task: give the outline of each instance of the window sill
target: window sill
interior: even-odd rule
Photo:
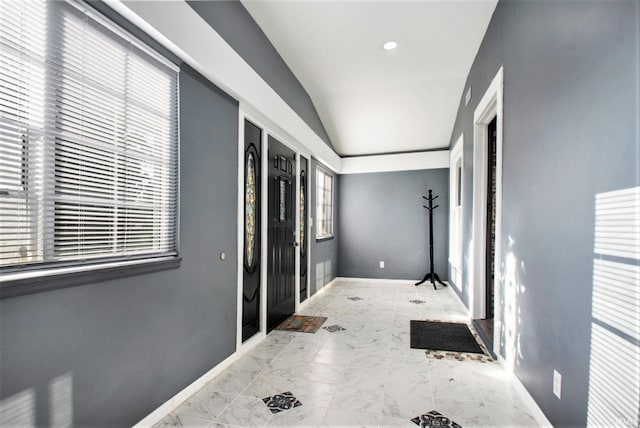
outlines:
[[[172,256],[153,259],[114,262],[84,266],[42,269],[27,272],[0,274],[0,300],[30,294],[109,280],[166,270],[180,267],[181,257]]]
[[[334,239],[334,236],[332,235],[327,235],[329,236],[316,237],[316,241],[317,243],[320,242],[328,241]]]

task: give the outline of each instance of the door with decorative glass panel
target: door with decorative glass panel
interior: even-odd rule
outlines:
[[[269,220],[268,241],[267,298],[267,331],[271,330],[295,312],[295,247],[297,246],[295,228],[295,194],[296,182],[295,153],[270,135],[268,141],[268,158],[269,162],[268,179],[268,216]]]
[[[242,341],[246,341],[260,330],[260,270],[261,261],[260,194],[261,185],[260,150],[263,130],[245,119],[244,128],[245,151],[244,162],[244,240],[242,310]]]

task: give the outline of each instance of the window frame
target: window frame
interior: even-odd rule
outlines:
[[[449,257],[449,262],[452,268],[458,273],[462,272],[462,231],[464,203],[464,156],[463,152],[464,138],[462,134],[456,142],[450,152],[450,163],[449,167],[450,181],[450,222]]]
[[[60,261],[48,254],[42,253],[43,261],[23,264],[12,264],[0,267],[0,299],[7,298],[49,290],[74,286],[176,268],[181,265],[180,244],[180,77],[180,68],[170,59],[133,35],[129,29],[125,28],[88,4],[78,0],[68,0],[64,2],[75,8],[101,26],[102,30],[108,33],[110,40],[116,43],[128,43],[161,64],[176,72],[171,95],[175,110],[171,127],[175,133],[175,140],[171,141],[167,150],[176,151],[167,158],[172,160],[174,175],[162,192],[169,191],[168,195],[172,198],[175,211],[171,228],[161,230],[161,234],[173,233],[171,251],[123,254],[104,253],[97,256],[90,254],[84,257]],[[55,167],[55,159],[52,153],[45,153],[45,166],[42,173],[46,175],[53,174]],[[39,223],[31,226],[42,239],[53,241],[56,227],[51,227],[47,234],[42,233],[43,226]],[[43,204],[53,204],[59,199],[56,195],[45,192]],[[47,152],[53,150],[53,146],[44,146]],[[26,165],[26,170],[31,171],[32,166]],[[49,138],[55,138],[56,132],[53,132]],[[45,43],[50,43],[48,34]],[[56,12],[47,11],[47,20],[49,14]],[[30,173],[26,177],[34,177]],[[51,72],[45,68],[47,74]],[[55,186],[54,180],[51,185]]]
[[[335,215],[334,211],[335,199],[335,177],[333,173],[326,168],[320,165],[316,165],[316,184],[315,188],[316,194],[316,217],[315,221],[316,229],[316,241],[328,240],[334,238],[334,221]],[[323,200],[323,204],[320,203],[320,195],[326,193],[325,182],[325,177],[329,178],[331,183],[330,196],[330,201],[328,205],[324,199]],[[321,206],[328,206],[330,207],[329,231],[325,231],[325,228],[320,226],[327,221],[322,214]]]

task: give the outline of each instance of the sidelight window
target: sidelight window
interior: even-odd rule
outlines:
[[[328,238],[333,236],[333,175],[321,167],[317,167],[316,210],[316,238],[319,239]]]

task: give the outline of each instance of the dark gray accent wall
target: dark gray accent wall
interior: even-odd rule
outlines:
[[[311,190],[310,211],[313,220],[312,224],[310,240],[311,255],[310,266],[310,295],[314,294],[332,280],[338,276],[338,244],[340,241],[340,226],[337,205],[339,200],[340,188],[341,185],[337,174],[333,174],[334,180],[333,184],[334,188],[334,210],[333,215],[334,223],[333,227],[334,237],[317,241],[316,239],[316,227],[317,171],[318,161],[312,157],[310,164],[310,168],[309,173],[311,178],[310,182]]]
[[[471,232],[473,133],[473,112],[499,67],[504,64],[504,122],[502,264],[511,263],[513,277],[503,283],[507,295],[516,296],[511,308],[517,313],[513,334],[520,346],[508,351],[517,354],[515,372],[554,426],[586,426],[590,369],[594,244],[594,198],[599,193],[639,186],[638,96],[639,80],[638,59],[639,3],[635,1],[588,2],[500,1],[470,72],[465,89],[472,85],[473,101],[466,107],[461,99],[451,144],[464,132],[465,187],[464,250],[468,249]],[[553,369],[563,374],[562,401],[552,395]],[[461,296],[468,305],[468,285],[465,281]],[[470,278],[469,268],[464,266],[464,278]]]
[[[189,5],[251,66],[307,124],[327,145],[333,149],[330,139],[321,121],[310,97],[261,29],[239,0],[219,0],[217,1],[188,1]]]
[[[72,407],[72,424],[79,426],[131,426],[234,352],[236,343],[237,257],[237,178],[238,104],[187,68],[180,73],[181,109],[180,227],[182,266],[177,269],[0,300],[0,400],[23,393],[34,398],[21,403],[37,425],[51,425],[51,409]],[[219,252],[226,252],[226,261],[220,261]]]
[[[433,205],[440,205],[434,212],[434,263],[435,271],[443,281],[448,279],[448,254],[449,180],[448,169],[425,170],[341,175],[341,185],[338,203],[338,216],[340,220],[338,255],[338,277],[353,277],[421,280],[429,270],[429,252],[428,211],[422,207],[427,203],[422,197],[432,188],[434,195],[440,195]],[[383,270],[379,266],[380,261],[386,262]]]

